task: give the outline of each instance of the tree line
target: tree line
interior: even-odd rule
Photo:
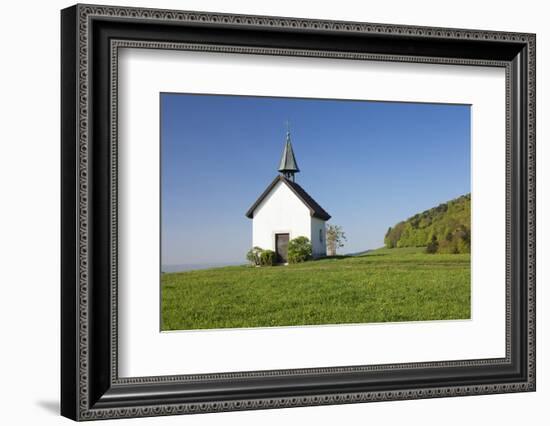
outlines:
[[[470,253],[471,239],[470,209],[471,205],[471,194],[467,194],[415,215],[389,228],[385,236],[384,243],[387,248],[406,247],[426,247],[427,253]]]

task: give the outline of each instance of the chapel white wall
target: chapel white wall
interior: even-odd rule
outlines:
[[[275,250],[275,233],[290,233],[289,238],[292,239],[300,236],[304,236],[311,239],[311,218],[309,210],[284,182],[278,182],[276,185],[255,210],[252,223],[253,231],[253,240],[252,245],[266,249]]]
[[[311,217],[311,233],[312,253],[314,257],[326,256],[326,230],[325,221],[315,217]],[[322,237],[320,239],[320,232]]]

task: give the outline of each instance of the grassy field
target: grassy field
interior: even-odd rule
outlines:
[[[360,256],[332,258],[285,266],[267,267],[235,266],[162,275],[162,330],[170,330],[254,327],[405,321],[456,319],[470,319],[470,254],[425,254],[422,248],[403,248],[399,249],[379,249]]]

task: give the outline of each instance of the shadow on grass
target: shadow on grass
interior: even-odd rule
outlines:
[[[328,256],[311,259],[309,260],[311,261],[330,260],[334,259],[338,260],[356,257],[357,256],[349,255],[335,255],[333,256]]]
[[[328,256],[311,259],[310,261],[333,260],[338,260],[354,258],[375,257],[388,256],[388,254],[386,253],[366,253],[364,254],[354,254],[342,255]]]

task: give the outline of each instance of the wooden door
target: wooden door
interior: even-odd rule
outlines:
[[[277,263],[288,263],[288,248],[289,236],[288,232],[283,234],[275,234],[275,244],[277,259]]]

